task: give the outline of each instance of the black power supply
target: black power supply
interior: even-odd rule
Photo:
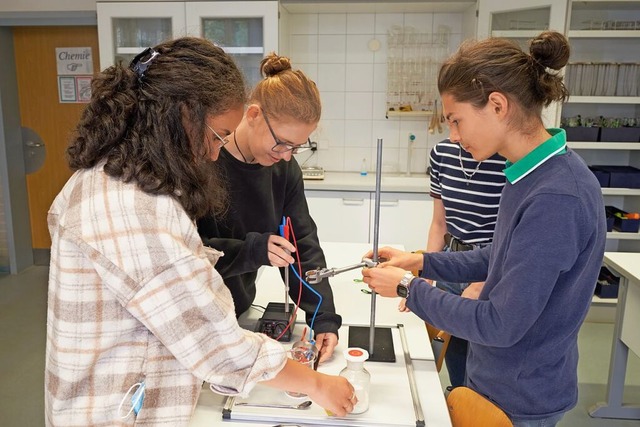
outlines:
[[[271,338],[276,339],[282,334],[278,341],[283,341],[288,342],[291,340],[293,324],[295,323],[294,305],[290,304],[290,309],[289,313],[285,313],[285,304],[283,303],[269,302],[263,315],[258,321],[257,332],[263,333]],[[290,321],[292,325],[285,331]]]

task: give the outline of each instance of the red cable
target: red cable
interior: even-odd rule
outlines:
[[[288,236],[289,232],[290,231],[295,249],[296,256],[298,263],[298,269],[299,277],[302,278],[302,270],[300,258],[297,245],[297,241],[294,234],[292,225],[290,217],[286,217],[286,224],[284,232],[285,236]],[[302,281],[300,278],[299,285],[299,293],[295,308],[293,314],[290,318],[289,322],[285,328],[275,340],[279,340],[286,332],[290,327],[296,317],[298,308],[300,304],[302,291]],[[290,268],[289,266],[284,268]]]

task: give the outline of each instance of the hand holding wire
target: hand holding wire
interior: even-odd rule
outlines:
[[[295,252],[295,246],[283,237],[275,235],[271,235],[268,240],[268,256],[270,263],[270,265],[278,267],[286,267],[295,262],[295,260],[291,255],[291,253]]]

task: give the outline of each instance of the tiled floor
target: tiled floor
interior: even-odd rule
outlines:
[[[39,427],[44,425],[43,406],[43,382],[46,312],[47,267],[33,267],[18,275],[0,275],[0,427]],[[613,323],[585,323],[580,331],[579,398],[577,406],[564,417],[559,427],[640,427],[640,421],[591,419],[587,411],[592,404],[605,399]],[[640,359],[632,354],[629,362],[625,392],[625,401],[640,404]],[[448,384],[444,366],[440,376],[444,385]]]

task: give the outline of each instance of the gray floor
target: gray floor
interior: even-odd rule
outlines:
[[[0,427],[38,427],[44,425],[43,406],[43,381],[46,316],[46,294],[48,269],[44,267],[33,267],[18,275],[0,275]],[[613,323],[584,323],[580,333],[579,398],[577,406],[567,414],[559,425],[563,427],[621,427],[640,426],[640,421],[592,419],[587,412],[591,404],[605,399]],[[629,362],[625,392],[625,401],[640,404],[640,360],[633,353]],[[443,385],[447,385],[446,368],[442,368],[441,377]]]

